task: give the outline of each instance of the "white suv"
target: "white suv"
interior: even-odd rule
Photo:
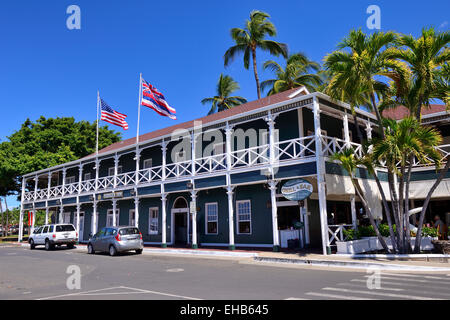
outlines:
[[[75,227],[71,224],[53,224],[49,225],[45,225],[37,228],[29,238],[30,249],[34,249],[38,245],[45,245],[45,249],[49,250],[53,249],[56,244],[58,246],[63,245],[67,245],[68,248],[73,248],[78,240],[78,232],[76,232]]]

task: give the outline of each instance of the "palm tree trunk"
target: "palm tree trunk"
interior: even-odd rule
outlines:
[[[375,97],[374,93],[372,92],[370,95],[372,104],[372,108],[373,108],[376,115],[377,119],[379,123],[379,130],[381,138],[383,138],[384,140],[385,136],[384,129],[382,123],[382,117],[378,108],[376,104]]]
[[[390,237],[391,237],[391,241],[393,248],[394,253],[398,252],[397,242],[394,231],[393,230],[391,214],[391,211],[387,202],[387,200],[383,189],[379,179],[376,173],[376,171],[374,174],[375,180],[379,189],[382,198],[382,202],[386,213],[386,218],[388,222]]]
[[[414,251],[415,253],[419,253],[420,251],[421,237],[422,239],[421,233],[426,210],[431,199],[431,197],[437,187],[443,179],[448,171],[450,167],[450,158],[448,158],[445,166],[441,171],[437,179],[429,191],[426,198],[425,199],[422,210],[420,215],[418,229],[415,242]]]
[[[257,89],[257,96],[259,100],[261,97],[261,91],[259,79],[257,67],[256,54],[256,49],[253,49],[252,47],[252,56],[254,73]]]
[[[363,195],[363,192],[357,180],[352,177],[352,182],[357,193],[360,199],[365,211],[366,211],[369,218],[369,220],[384,250],[388,253],[390,253],[390,251],[384,239],[379,231],[378,227],[376,224],[371,211],[366,200]]]
[[[395,186],[394,181],[393,173],[391,172],[389,168],[388,169],[388,180],[391,197],[391,201],[393,212],[394,219],[397,229],[396,227],[397,245],[398,250],[401,250],[400,245],[400,240],[402,236],[402,233],[400,229],[400,221],[398,209],[398,200]]]
[[[412,252],[411,243],[411,232],[410,228],[409,211],[409,192],[410,182],[412,170],[412,165],[414,160],[414,156],[412,154],[409,158],[409,162],[406,181],[405,184],[405,202],[404,207],[406,218],[405,216],[406,222],[406,238],[407,244],[406,242],[408,253]]]
[[[352,112],[355,123],[357,135],[361,145],[362,143],[363,145],[363,137],[360,129],[359,124],[357,113],[356,113],[353,108]]]

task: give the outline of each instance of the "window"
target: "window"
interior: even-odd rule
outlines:
[[[91,173],[85,173],[84,176],[84,181],[91,180]]]
[[[205,205],[206,221],[206,228],[205,233],[208,234],[218,234],[218,204],[216,203],[206,203]]]
[[[107,212],[107,218],[106,225],[107,227],[111,227],[114,226],[113,223],[113,210],[111,209],[110,208]],[[116,209],[115,218],[116,222],[116,226],[119,225],[119,211],[120,210]]]
[[[155,208],[150,208],[149,211],[149,227],[148,234],[157,234],[158,232],[158,220],[159,210],[156,206]]]
[[[143,169],[148,169],[152,167],[152,158],[150,158],[143,161]]]
[[[54,226],[52,225],[49,227],[49,231],[47,232],[52,233],[53,232]]]
[[[56,228],[56,232],[62,232],[75,231],[74,227],[71,225],[57,225]]]
[[[106,231],[106,236],[109,236],[116,235],[117,232],[116,229],[112,228],[107,228]]]
[[[307,131],[307,136],[311,136],[315,135],[315,132],[310,130]],[[321,129],[321,132],[322,136],[327,136],[327,131],[323,129]]]
[[[122,235],[135,235],[140,234],[139,230],[136,228],[122,228],[124,229],[120,229],[119,234]]]
[[[132,209],[130,210],[129,211],[129,225],[131,226],[135,226],[135,211],[136,210]]]
[[[108,176],[114,176],[115,168],[116,167],[112,167],[108,168]],[[118,166],[118,170],[117,174],[121,174],[122,172],[122,166]]]
[[[41,233],[42,229],[42,227],[37,228],[39,229],[33,230],[35,231],[32,233],[37,234]]]
[[[45,225],[43,232],[43,233],[47,233],[48,232],[48,228],[50,227],[46,226]]]
[[[68,224],[70,223],[71,215],[71,213],[69,212],[64,212],[63,215],[63,223]]]
[[[71,184],[76,182],[76,180],[75,176],[69,176],[71,177],[66,177],[65,182],[65,184]]]
[[[249,200],[244,200],[242,201],[238,201],[236,202],[237,212],[237,220],[238,234],[251,234],[251,201]]]

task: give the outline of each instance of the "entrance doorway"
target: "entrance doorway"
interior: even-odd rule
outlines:
[[[79,235],[79,241],[84,241],[84,212],[80,212],[79,218],[80,216],[79,229],[78,233]],[[77,225],[77,217],[75,213],[74,218],[74,222],[75,228]]]
[[[171,211],[171,240],[174,245],[185,245],[189,243],[189,213],[188,202],[184,197],[180,197],[175,200],[173,207]]]

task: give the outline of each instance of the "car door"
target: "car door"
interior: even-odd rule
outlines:
[[[108,251],[109,249],[109,247],[113,240],[114,234],[115,236],[116,230],[113,228],[107,228],[103,243],[103,249],[104,251]]]
[[[48,236],[48,232],[49,226],[44,226],[42,232],[39,236],[39,244],[45,244],[45,240]]]
[[[43,228],[44,227],[40,227],[36,229],[33,232],[33,240],[35,244],[40,244],[41,232]]]
[[[103,228],[95,234],[94,239],[91,243],[92,243],[93,249],[96,251],[103,251],[102,241],[104,240],[104,239],[106,228]]]

